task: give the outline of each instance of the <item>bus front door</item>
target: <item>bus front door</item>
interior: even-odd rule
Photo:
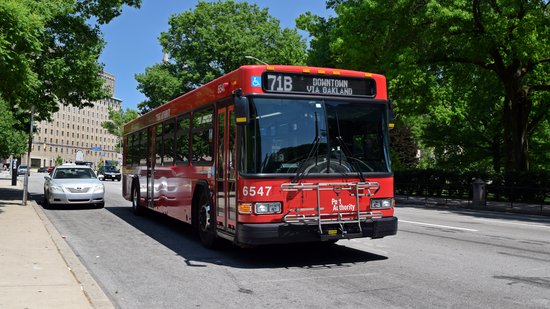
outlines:
[[[236,224],[236,149],[235,143],[236,139],[236,130],[234,112],[233,106],[221,105],[224,107],[219,107],[217,111],[217,133],[216,166],[216,186],[217,224],[218,228],[231,233],[235,232]]]

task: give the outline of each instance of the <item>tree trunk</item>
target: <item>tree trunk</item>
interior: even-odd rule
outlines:
[[[521,89],[519,81],[515,80],[507,85],[503,119],[504,135],[505,167],[506,171],[529,171],[528,142],[528,124],[529,114],[533,103],[528,99],[526,91]]]
[[[499,132],[495,132],[492,143],[491,148],[492,152],[493,170],[496,173],[500,173],[501,171],[502,146]]]

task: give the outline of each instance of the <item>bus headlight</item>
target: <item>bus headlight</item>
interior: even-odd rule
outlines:
[[[389,199],[371,199],[370,204],[371,202],[370,207],[372,209],[387,209],[392,208],[394,204],[394,200],[391,198],[387,198]]]
[[[282,210],[281,203],[279,202],[259,202],[254,204],[254,213],[257,214],[272,214],[281,213],[281,208]]]

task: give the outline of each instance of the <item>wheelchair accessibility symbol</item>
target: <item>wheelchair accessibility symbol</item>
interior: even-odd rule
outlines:
[[[251,86],[254,87],[261,87],[261,76],[252,76],[251,79]]]

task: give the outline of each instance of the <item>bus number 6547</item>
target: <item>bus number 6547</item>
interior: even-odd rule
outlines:
[[[243,188],[242,192],[243,196],[254,196],[258,195],[259,196],[269,196],[272,188],[272,186],[257,186],[259,187],[253,186],[243,186]]]

